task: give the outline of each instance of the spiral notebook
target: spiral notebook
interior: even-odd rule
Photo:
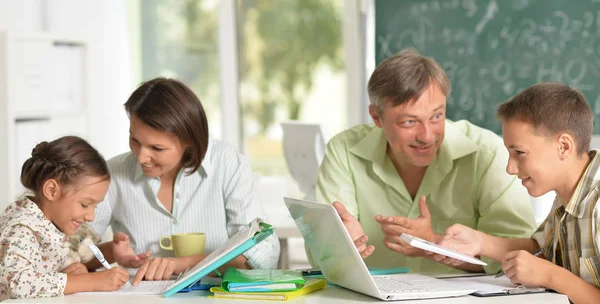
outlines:
[[[486,276],[468,277],[459,277],[444,279],[445,280],[453,281],[459,283],[463,286],[467,286],[478,290],[470,295],[483,297],[488,296],[492,296],[511,295],[533,293],[546,292],[546,289],[542,287],[533,287],[528,288],[524,286],[514,284],[505,276],[495,278],[495,275],[484,275]]]

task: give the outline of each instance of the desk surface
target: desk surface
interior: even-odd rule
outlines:
[[[235,300],[207,298],[205,296],[211,293],[199,291],[185,294],[178,294],[169,298],[165,298],[161,296],[142,296],[109,294],[105,295],[89,294],[77,294],[54,298],[15,300],[6,300],[5,303],[102,303],[111,304],[137,302],[141,302],[151,304],[159,304],[168,303],[197,304],[200,296],[203,303],[231,304],[234,303],[238,304],[243,303],[249,304],[258,303],[263,303],[266,301]],[[471,303],[504,304],[509,300],[511,304],[530,303],[543,303],[547,304],[562,303],[569,304],[568,298],[564,295],[553,293],[537,293],[539,294],[489,297],[480,297],[468,296],[453,298],[446,298],[426,300],[402,301],[400,303],[411,303],[424,304],[439,303],[460,304]],[[373,298],[348,290],[338,287],[329,286],[323,290],[312,293],[296,299],[280,303],[304,303],[309,304],[316,303],[382,303],[383,301]],[[274,301],[268,303],[279,303]]]

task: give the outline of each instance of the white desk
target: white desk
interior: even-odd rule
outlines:
[[[217,299],[204,297],[210,292],[203,292],[197,291],[192,293],[182,294],[178,294],[172,297],[166,298],[159,296],[137,296],[115,295],[90,295],[78,294],[52,298],[19,300],[6,300],[5,303],[92,303],[107,304],[130,303],[142,303],[155,304],[174,303],[191,304],[204,303],[229,304],[278,303],[275,301],[260,301]],[[569,304],[568,298],[564,295],[552,293],[537,293],[539,294],[489,297],[481,297],[467,296],[455,298],[446,298],[427,300],[401,301],[398,303],[408,303],[423,304],[440,303],[461,304],[470,303],[505,304],[509,302],[512,304],[529,304],[540,303],[549,304],[562,303]],[[332,287],[328,286],[327,288],[283,303],[309,304],[346,303],[383,303],[385,302],[361,294],[338,287]]]

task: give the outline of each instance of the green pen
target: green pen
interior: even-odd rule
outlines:
[[[409,269],[405,267],[400,267],[398,268],[369,268],[369,271],[371,275],[386,275],[391,274],[408,273]]]

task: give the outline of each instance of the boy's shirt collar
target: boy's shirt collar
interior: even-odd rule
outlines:
[[[594,189],[600,180],[600,155],[595,149],[587,153],[590,156],[591,160],[568,203],[565,207],[566,212],[578,218],[582,218],[585,210],[586,203],[592,201],[586,197],[594,193],[590,190]]]

